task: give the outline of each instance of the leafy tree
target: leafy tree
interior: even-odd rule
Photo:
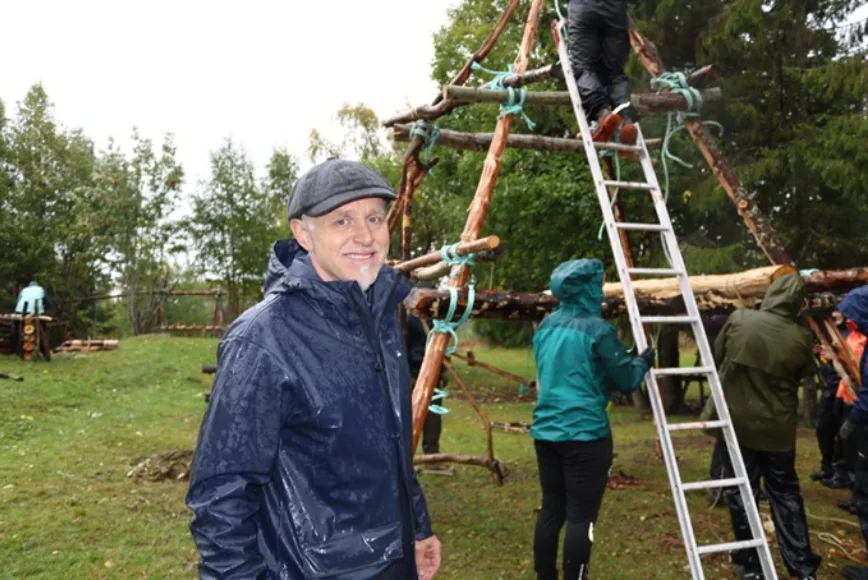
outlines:
[[[200,272],[214,274],[227,291],[229,319],[235,318],[249,303],[258,300],[270,246],[279,235],[280,221],[274,212],[286,210],[278,207],[278,202],[283,200],[297,170],[295,161],[283,151],[275,152],[269,165],[269,176],[262,188],[257,182],[252,163],[243,149],[227,139],[223,146],[211,154],[211,176],[200,193],[193,197],[193,215],[189,222],[191,236],[197,251]]]

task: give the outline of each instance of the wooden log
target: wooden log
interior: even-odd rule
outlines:
[[[475,194],[468,211],[468,216],[461,238],[461,242],[472,242],[479,238],[494,190],[514,115],[506,115],[498,120],[490,148],[483,166],[482,174]],[[444,360],[445,350],[451,338],[448,334],[435,333],[428,342],[425,355],[413,394],[413,450],[417,447],[433,392]],[[526,72],[543,7],[543,0],[533,0],[528,15],[523,35],[513,69],[517,75]],[[449,279],[449,285],[454,288],[465,288],[469,275],[469,268],[458,268]]]
[[[649,114],[688,110],[689,105],[685,96],[679,93],[632,93],[631,98],[632,105],[637,108],[641,114]],[[459,101],[464,104],[477,102],[506,103],[509,99],[509,91],[475,87],[451,86],[444,87],[444,95],[449,100]],[[568,91],[528,91],[524,102],[526,106],[541,106],[572,107],[572,102]],[[702,91],[703,103],[712,103],[722,100],[722,91],[718,88],[713,88]]]
[[[496,249],[500,243],[500,238],[494,235],[478,239],[460,242],[456,248],[456,254],[460,256],[464,256],[470,253]],[[440,251],[436,251],[405,261],[395,264],[392,267],[399,272],[406,273],[421,267],[433,265],[443,261]]]
[[[735,274],[691,277],[691,283],[699,310],[710,313],[726,313],[739,307],[754,308],[760,304],[766,291],[783,267],[771,266]],[[486,319],[539,321],[558,305],[557,299],[548,292],[530,294],[499,291],[477,291],[470,317]],[[847,291],[868,283],[868,268],[857,268],[850,270],[829,270],[803,277],[809,292],[806,308],[815,311],[824,311],[834,307]],[[640,311],[649,315],[666,315],[683,314],[685,310],[677,280],[673,279],[637,280],[632,281]],[[449,293],[441,290],[415,289],[404,303],[417,316],[424,318],[443,318],[448,313]],[[604,284],[603,317],[614,318],[626,312],[620,283]],[[455,317],[461,316],[467,306],[467,291],[461,291]]]
[[[451,267],[445,262],[441,261],[433,265],[412,270],[409,274],[413,280],[435,280],[441,278],[449,273]],[[487,250],[476,253],[475,262],[492,262],[502,257],[505,252],[503,246],[499,246],[491,250]]]
[[[525,434],[529,433],[530,429],[530,425],[526,423],[522,422],[510,422],[506,423],[500,422],[493,422],[490,427],[497,429],[501,429],[506,432]]]
[[[68,340],[62,343],[61,347],[79,347],[83,346],[92,347],[99,347],[107,349],[112,349],[117,348],[119,341],[114,339],[93,339],[91,340]]]
[[[687,76],[687,84],[695,88],[704,88],[718,81],[721,76],[721,70],[719,66],[715,64],[710,64],[694,71]]]
[[[560,151],[584,154],[584,148],[581,141],[573,138],[561,138],[527,134],[510,134],[508,138],[508,147],[525,150],[552,151]],[[483,151],[488,151],[494,133],[465,133],[441,128],[436,144],[462,150]],[[409,142],[410,125],[394,125],[393,140],[397,142]],[[646,145],[650,147],[660,146],[663,139],[657,138],[653,139],[646,139]]]

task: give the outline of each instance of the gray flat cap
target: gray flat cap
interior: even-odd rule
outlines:
[[[288,219],[300,218],[303,214],[315,217],[323,215],[349,202],[365,198],[376,197],[392,200],[397,199],[397,194],[387,181],[377,172],[358,162],[333,158],[313,167],[299,178],[292,190],[287,211]]]

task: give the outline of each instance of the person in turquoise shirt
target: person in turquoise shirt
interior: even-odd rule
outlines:
[[[24,314],[39,315],[44,314],[45,290],[36,281],[32,281],[28,286],[21,290],[18,299],[15,310],[16,313]]]
[[[557,580],[557,556],[560,531],[566,521],[563,555],[563,578],[570,580],[587,578],[595,522],[601,504],[613,453],[611,431],[606,411],[610,388],[629,393],[637,389],[654,360],[654,349],[648,348],[638,357],[630,356],[620,341],[614,328],[602,319],[602,306],[604,274],[602,263],[595,259],[581,259],[563,262],[551,274],[551,291],[559,299],[559,306],[539,326],[532,340],[539,381],[539,393],[533,416],[531,435],[534,439],[542,491],[542,507],[537,520],[534,537],[534,561],[538,580]]]

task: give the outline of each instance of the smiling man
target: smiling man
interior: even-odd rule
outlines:
[[[296,240],[275,243],[265,284],[265,299],[235,320],[218,349],[218,372],[199,438],[187,502],[194,514],[191,529],[201,555],[200,578],[427,580],[433,577],[440,564],[440,543],[431,530],[425,500],[413,471],[409,375],[396,308],[411,289],[408,281],[384,265],[390,239],[386,218],[386,203],[397,195],[379,174],[358,163],[333,158],[309,170],[295,185],[287,213]]]

